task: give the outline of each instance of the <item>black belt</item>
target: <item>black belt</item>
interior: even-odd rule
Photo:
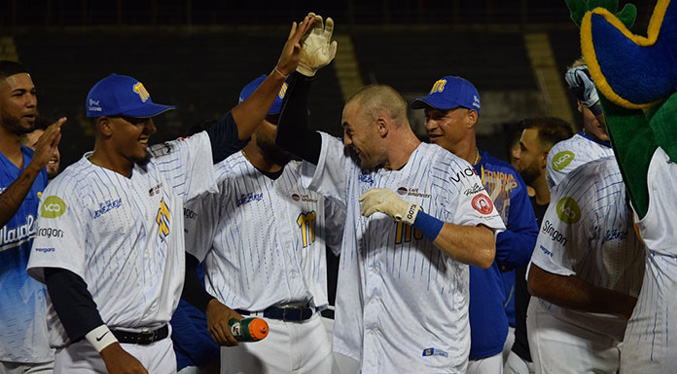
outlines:
[[[286,308],[270,307],[262,311],[263,317],[273,319],[281,320],[287,322],[297,322],[310,319],[317,310],[314,308],[300,308],[290,307]],[[242,315],[256,315],[258,312],[251,312],[246,310],[236,309],[237,312]]]
[[[111,331],[120,343],[134,344],[141,345],[149,345],[157,341],[167,338],[169,334],[169,330],[168,325],[165,324],[164,326],[158,329],[150,331],[132,332],[117,330],[112,329]]]

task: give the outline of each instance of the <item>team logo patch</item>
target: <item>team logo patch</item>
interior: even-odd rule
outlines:
[[[572,152],[567,150],[568,151],[562,151],[556,154],[553,159],[552,164],[554,170],[559,171],[563,170],[563,169],[572,162],[576,155]]]
[[[40,211],[40,216],[44,218],[55,218],[60,216],[64,213],[66,209],[66,205],[62,199],[57,196],[50,196],[45,199],[42,205]]]
[[[581,217],[581,213],[580,208],[577,203],[573,198],[569,197],[565,197],[560,199],[556,207],[557,216],[558,216],[560,220],[568,224],[572,224],[578,222]]]
[[[442,350],[434,348],[425,348],[422,353],[422,357],[440,356],[444,357],[448,357],[448,353]]]
[[[294,194],[293,193],[292,198],[295,201],[299,201],[300,199],[300,195],[296,194]]]
[[[400,195],[406,195],[408,191],[409,190],[405,187],[400,187],[397,189],[397,193]]]
[[[473,198],[471,203],[472,207],[480,213],[485,215],[490,214],[493,210],[493,204],[491,200],[487,195],[483,194],[479,194]]]

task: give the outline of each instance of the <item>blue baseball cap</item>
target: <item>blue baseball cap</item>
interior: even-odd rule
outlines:
[[[241,103],[249,97],[262,83],[268,76],[264,74],[262,75],[246,85],[241,91],[239,99],[239,103]],[[288,86],[286,82],[284,82],[277,96],[268,113],[269,115],[273,115],[278,114],[281,112],[283,100],[285,96]]]
[[[86,113],[87,117],[95,117],[121,115],[139,118],[149,118],[175,108],[174,106],[161,105],[153,103],[148,92],[145,88],[142,83],[132,77],[123,75],[111,74],[111,75],[99,81],[92,87],[87,96],[86,107]]]
[[[449,110],[461,107],[476,110],[479,115],[480,111],[480,97],[478,91],[472,83],[462,77],[454,76],[447,76],[438,80],[433,84],[432,88],[427,96],[413,99],[410,104],[411,109],[421,109],[430,107],[441,110]]]

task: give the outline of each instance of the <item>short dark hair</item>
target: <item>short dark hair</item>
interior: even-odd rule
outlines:
[[[522,127],[525,129],[537,129],[539,140],[549,149],[557,143],[561,141],[572,137],[574,133],[570,124],[564,120],[554,117],[539,117],[537,118],[529,118],[522,121]]]
[[[4,79],[17,74],[24,73],[29,73],[27,69],[22,65],[17,62],[13,61],[5,60],[0,60],[0,79]]]

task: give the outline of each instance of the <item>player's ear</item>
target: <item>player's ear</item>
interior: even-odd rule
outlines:
[[[378,117],[375,122],[375,124],[377,127],[377,129],[381,138],[385,138],[387,136],[388,132],[388,124],[386,119],[381,117]]]
[[[472,109],[468,109],[467,113],[466,114],[467,124],[467,128],[472,128],[477,124],[478,120],[478,114],[476,110]]]
[[[97,130],[103,135],[107,137],[112,135],[113,130],[113,126],[111,117],[103,116],[97,118],[96,123]]]

